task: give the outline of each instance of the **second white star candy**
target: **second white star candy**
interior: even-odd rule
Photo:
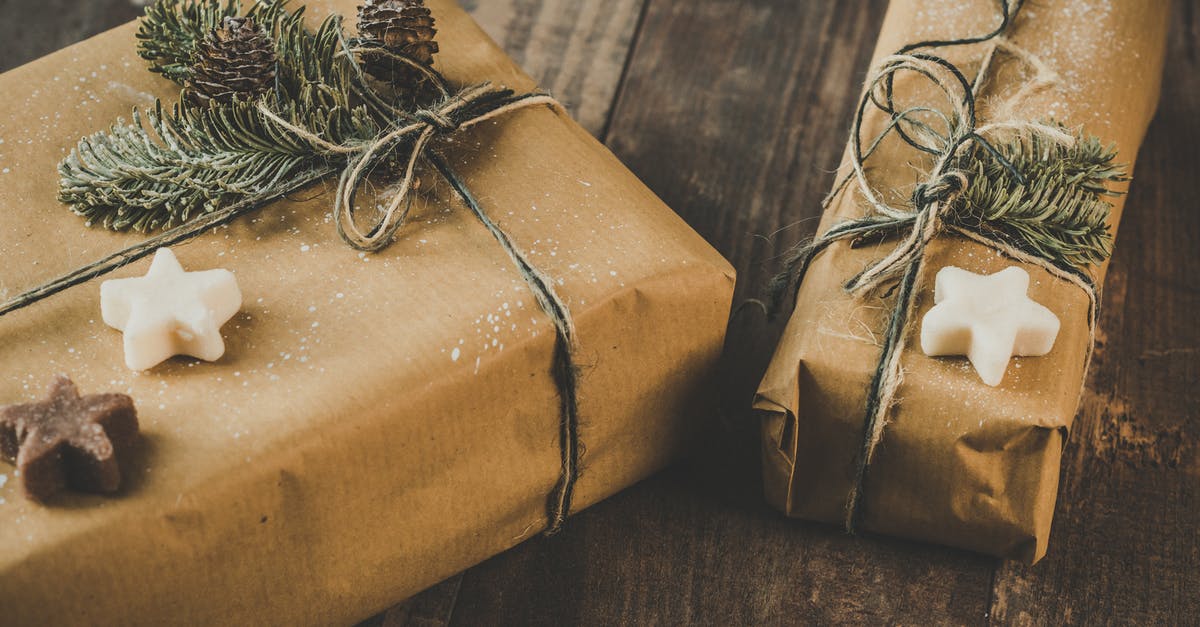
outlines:
[[[1044,356],[1053,348],[1061,323],[1052,311],[1028,297],[1029,275],[1023,268],[1013,266],[991,275],[976,274],[960,268],[949,266],[938,271],[935,282],[935,306],[927,312],[922,322],[921,335],[922,350],[929,356],[967,356],[984,383],[993,386],[999,386],[1012,356]]]
[[[159,248],[156,253],[146,276],[105,281],[101,286],[101,310],[105,323],[123,332],[125,364],[134,371],[148,369],[175,355],[186,355],[213,362],[224,354],[225,346],[219,329],[241,309],[242,297],[234,275],[225,269],[190,272],[185,271],[169,248]]]

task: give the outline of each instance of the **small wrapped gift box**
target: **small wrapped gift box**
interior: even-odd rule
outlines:
[[[1034,562],[1045,555],[1057,491],[1061,452],[1075,413],[1092,346],[1089,320],[1096,312],[1084,283],[1101,284],[1106,263],[1075,270],[1025,262],[967,235],[979,219],[949,223],[920,250],[909,319],[901,324],[897,362],[880,364],[904,278],[860,298],[846,288],[907,241],[909,229],[886,236],[872,229],[830,243],[813,256],[796,294],[796,305],[755,401],[761,411],[765,490],[769,502],[789,515]],[[864,153],[894,119],[881,108],[935,107],[948,116],[920,118],[937,128],[946,120],[1002,139],[1006,126],[1016,138],[1026,121],[1058,121],[1066,132],[1116,148],[1116,160],[1129,172],[1158,100],[1168,3],[1127,0],[1090,4],[1086,12],[1069,0],[1030,3],[988,41],[947,45],[936,42],[976,37],[996,29],[1002,18],[999,7],[1015,13],[1017,3],[894,0],[889,8],[872,65],[909,68],[878,84],[874,101],[865,100],[860,144]],[[1047,356],[1013,359],[998,386],[987,385],[966,359],[926,356],[919,341],[921,321],[935,303],[935,276],[949,265],[980,274],[994,274],[1014,264],[1031,275],[1028,295],[1062,321],[1055,345]],[[923,129],[905,122],[906,138],[893,131],[864,160],[873,200],[896,207],[919,202],[923,194],[942,194],[945,203],[954,203],[974,174],[948,171],[943,179],[926,180],[937,159],[922,156],[905,138],[920,143]],[[826,233],[874,213],[848,164],[840,172],[854,180],[832,197],[817,233]],[[870,390],[885,398],[874,431],[866,426]],[[1124,196],[1105,196],[1113,204],[1108,224],[1115,232]],[[932,76],[950,86],[951,102],[929,85]],[[897,388],[872,387],[880,373]],[[890,55],[920,40],[934,44]],[[980,163],[996,164],[979,145]],[[1123,191],[1126,181],[1116,180],[1111,190]],[[962,72],[955,78],[942,58]]]
[[[329,183],[292,195],[174,249],[187,269],[227,268],[237,277],[245,306],[223,329],[228,352],[214,364],[179,358],[139,373],[122,364],[122,336],[101,321],[99,280],[87,283],[0,318],[0,403],[36,399],[55,372],[68,372],[83,391],[127,392],[137,404],[143,438],[118,497],[62,493],[45,505],[23,499],[11,467],[0,467],[0,622],[17,624],[338,623],[364,618],[547,527],[547,502],[564,476],[560,392],[552,373],[556,329],[497,240],[461,203],[444,180],[424,179],[410,220],[390,247],[373,254],[347,248],[333,231]],[[602,146],[562,113],[545,106],[525,108],[458,132],[439,153],[569,307],[575,327],[581,472],[574,486],[573,510],[586,507],[656,471],[680,452],[696,412],[710,405],[706,392],[722,345],[734,279],[731,267]],[[173,102],[179,88],[149,72],[135,53],[135,26],[129,24],[3,75],[0,108],[0,247],[5,257],[0,286],[6,298],[139,240],[142,235],[91,228],[57,201],[58,163],[78,141],[159,97]],[[442,44],[436,67],[454,84],[495,83],[526,91],[534,85],[451,0],[430,0]],[[309,24],[331,11],[352,17],[357,2],[337,0],[310,5]],[[112,275],[144,275],[148,258]]]

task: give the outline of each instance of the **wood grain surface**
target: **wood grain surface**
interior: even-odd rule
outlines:
[[[0,0],[0,71],[6,71],[135,18],[141,9],[127,0]]]
[[[605,132],[611,108],[642,12],[644,0],[608,0],[603,2],[572,0],[459,0],[462,4],[495,40],[545,89],[566,105],[574,118],[595,135],[600,136]]]
[[[1200,212],[1197,208],[1200,131],[1200,17],[1192,0],[1176,2],[1162,105],[1144,146],[1104,296],[1097,360],[1066,456],[1049,556],[1028,568],[965,552],[883,538],[849,538],[833,527],[784,519],[761,503],[757,427],[744,410],[780,329],[748,307],[731,320],[724,370],[725,401],[717,419],[696,419],[706,442],[693,458],[575,517],[560,536],[530,540],[364,623],[369,625],[873,623],[938,624],[1186,624],[1200,621],[1200,327],[1200,276],[1191,266],[1200,261]],[[773,258],[815,228],[819,200],[830,184],[887,0],[468,0],[464,3],[491,34],[661,196],[734,263],[739,272],[738,299],[751,298],[774,267]],[[15,66],[136,16],[129,0],[0,0],[0,70]]]

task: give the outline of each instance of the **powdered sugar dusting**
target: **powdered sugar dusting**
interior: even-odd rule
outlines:
[[[1057,25],[1068,24],[1072,27],[1056,29],[1052,36],[1038,37],[1026,44],[1031,52],[1040,58],[1058,74],[1057,90],[1066,98],[1049,103],[1048,117],[1067,119],[1083,114],[1106,126],[1111,124],[1111,110],[1094,110],[1090,95],[1118,88],[1112,81],[1112,73],[1095,70],[1109,65],[1113,59],[1129,54],[1137,55],[1137,51],[1129,52],[1129,33],[1118,27],[1111,0],[1075,0],[1046,6],[1030,5],[1026,20],[1050,20]]]

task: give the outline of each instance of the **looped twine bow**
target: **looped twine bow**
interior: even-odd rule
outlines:
[[[965,190],[969,180],[964,173],[959,171],[946,172],[936,180],[921,183],[916,186],[912,195],[912,204],[918,207],[929,206],[935,203],[949,203],[960,193]]]
[[[511,90],[484,83],[463,90],[432,107],[411,113],[408,123],[380,137],[373,142],[360,148],[349,160],[341,177],[336,195],[334,215],[339,234],[347,243],[358,250],[375,251],[385,247],[405,221],[411,207],[410,196],[418,162],[425,154],[434,138],[451,134],[516,110],[537,105],[561,106],[550,96],[540,93],[517,95]],[[407,150],[403,175],[398,189],[380,217],[365,230],[355,222],[355,196],[373,167],[396,151]]]
[[[259,107],[263,115],[291,133],[308,141],[317,149],[346,158],[346,164],[341,173],[335,197],[334,217],[339,236],[350,246],[360,251],[375,252],[389,245],[396,233],[405,223],[410,211],[418,163],[426,156],[433,140],[438,137],[446,137],[494,118],[528,107],[546,105],[561,111],[561,104],[548,94],[537,92],[521,94],[485,81],[452,94],[443,89],[447,95],[434,105],[411,112],[396,112],[397,120],[395,127],[370,141],[345,145],[333,144],[308,131],[283,119],[264,104]],[[361,227],[356,220],[356,195],[365,184],[369,174],[383,161],[394,159],[397,154],[402,156],[396,160],[403,163],[403,173],[395,192],[385,208],[367,227]]]
[[[462,126],[457,121],[439,111],[426,109],[421,109],[413,114],[413,118],[444,134],[452,133],[459,130]]]
[[[1093,338],[1099,297],[1097,285],[1086,272],[1035,254],[982,227],[977,218],[957,214],[960,196],[972,185],[972,171],[963,166],[984,157],[994,159],[1024,185],[1022,174],[986,138],[1001,131],[1038,137],[1067,146],[1075,141],[1075,136],[1054,125],[1012,118],[1006,114],[1014,101],[1055,83],[1055,76],[1042,62],[1003,37],[1022,4],[998,0],[1004,17],[993,32],[979,37],[948,41],[929,41],[912,44],[883,59],[870,78],[855,115],[849,153],[851,170],[822,202],[826,208],[852,182],[870,211],[866,216],[837,223],[820,236],[794,250],[784,261],[784,269],[767,288],[775,312],[786,293],[794,294],[814,257],[836,241],[847,241],[853,248],[899,236],[903,238],[889,253],[844,283],[844,289],[858,299],[877,293],[886,285],[896,301],[887,324],[881,354],[867,393],[862,441],[847,502],[844,524],[847,531],[854,533],[861,517],[865,481],[903,375],[901,361],[926,248],[941,232],[952,232],[996,250],[1020,262],[1041,267],[1054,276],[1082,288],[1090,300],[1088,322]],[[865,164],[887,138],[893,135],[915,150],[930,156],[935,163],[910,196],[911,207],[891,207],[869,183]],[[996,51],[1003,50],[1034,68],[1036,76],[999,107],[998,122],[977,125],[975,102]],[[907,72],[928,80],[947,101],[947,109],[921,104],[902,108],[896,105],[894,86],[896,75]],[[959,68],[945,58],[916,50],[980,43],[991,42],[974,82],[968,81]],[[865,145],[862,128],[866,112],[872,108],[889,116],[882,130]],[[1090,342],[1086,361],[1090,363],[1092,347]]]

